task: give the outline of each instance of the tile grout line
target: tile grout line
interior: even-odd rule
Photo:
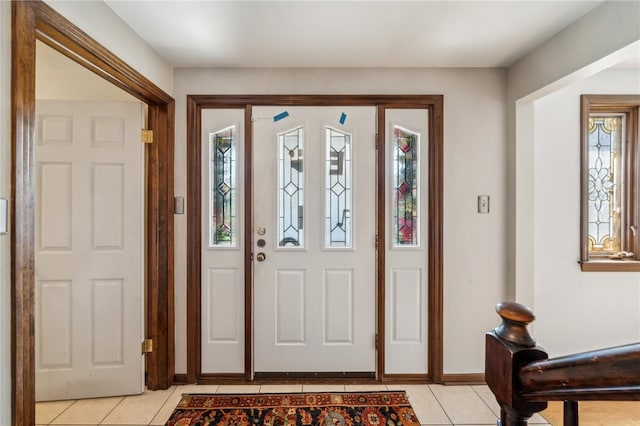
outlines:
[[[169,394],[165,399],[164,401],[159,407],[156,411],[151,417],[151,418],[147,424],[147,425],[151,425],[151,424],[156,417],[164,407],[165,405],[174,394],[176,392],[177,392],[178,387],[176,386],[172,386],[174,387],[173,391],[169,393]],[[147,391],[146,389],[145,392]]]
[[[105,423],[103,423],[110,414],[124,401],[125,397],[123,396],[117,404],[106,414],[105,415],[97,424],[97,425],[101,425]]]
[[[70,405],[55,416],[51,421],[46,424],[48,425],[53,425],[56,419],[58,418],[64,413],[72,407],[78,400],[73,400],[73,401]]]
[[[433,391],[430,385],[425,385],[429,390],[442,410],[449,421],[450,426],[451,425],[455,425],[454,424],[449,414],[436,395]]]
[[[497,416],[497,419],[500,419],[500,414],[495,413],[481,395],[476,391],[475,386],[470,386],[473,391],[489,409],[493,414]],[[549,422],[540,414],[541,412],[538,413],[545,421],[545,423],[534,423],[532,424],[543,426],[550,426]],[[536,413],[535,413],[531,416],[533,417]]]
[[[492,413],[496,416],[498,421],[500,418],[500,413],[495,413],[491,407],[482,397],[476,390],[474,387],[475,386],[470,386],[472,391],[478,396],[483,403],[489,410]]]

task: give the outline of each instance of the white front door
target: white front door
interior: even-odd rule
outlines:
[[[142,109],[139,103],[106,103],[37,101],[37,119],[35,225],[35,302],[36,400],[72,399],[142,393],[144,386],[144,373],[141,343],[143,336],[144,231],[143,200],[144,158],[140,135],[142,124]]]
[[[253,109],[254,151],[253,259],[254,281],[254,369],[255,373],[284,372],[375,372],[376,277],[375,222],[376,214],[375,107],[257,107]]]

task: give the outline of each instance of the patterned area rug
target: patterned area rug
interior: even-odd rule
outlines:
[[[166,424],[173,426],[199,425],[252,426],[292,426],[297,425],[330,426],[380,425],[385,426],[419,426],[418,420],[404,392],[355,392],[248,394],[225,395],[221,394],[185,394]]]

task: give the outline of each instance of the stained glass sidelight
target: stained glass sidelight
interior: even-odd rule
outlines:
[[[303,156],[304,140],[304,127],[298,127],[278,135],[278,145],[279,149],[278,166],[278,247],[303,247],[304,243],[304,160]]]
[[[592,115],[589,120],[588,152],[588,223],[589,251],[596,252],[613,252],[621,250],[621,214],[622,210],[621,199],[623,189],[621,172],[623,163],[622,146],[622,138],[624,123],[624,116]]]
[[[393,161],[393,178],[392,186],[394,193],[394,202],[392,207],[393,229],[393,245],[396,247],[419,246],[419,225],[418,221],[419,203],[418,178],[419,166],[418,155],[420,138],[419,134],[395,125],[393,131],[392,157]]]
[[[326,165],[325,188],[325,211],[326,215],[325,234],[325,247],[351,247],[351,190],[351,135],[328,127],[325,130],[325,159]]]
[[[236,127],[232,126],[210,134],[210,217],[210,246],[236,246],[236,241],[236,173]]]

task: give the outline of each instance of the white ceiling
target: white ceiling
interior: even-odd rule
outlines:
[[[400,1],[217,1],[211,0],[189,1],[147,1],[105,0],[106,4],[117,14],[161,56],[175,67],[507,67],[552,36],[599,5],[602,1],[545,0],[539,1],[506,0],[496,1],[473,0],[467,1],[446,0]]]

